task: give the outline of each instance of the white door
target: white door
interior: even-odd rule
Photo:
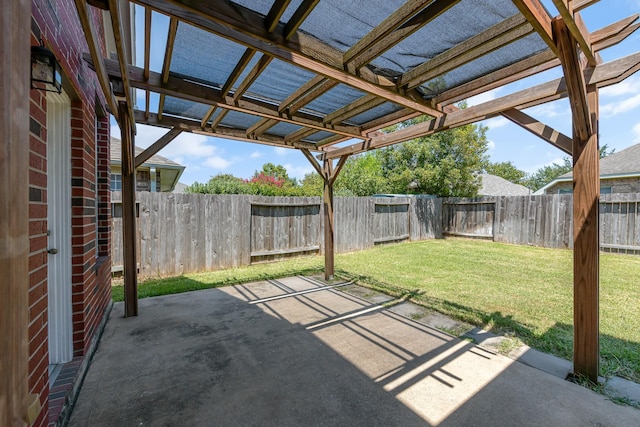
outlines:
[[[47,92],[47,191],[48,213],[47,217],[49,234],[48,243],[48,319],[49,363],[53,365],[70,361],[73,356],[72,327],[72,287],[71,218],[71,105],[67,95]]]

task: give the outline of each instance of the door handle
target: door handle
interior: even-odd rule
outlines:
[[[58,252],[59,251],[55,248],[51,248],[46,251],[50,254],[57,254]]]

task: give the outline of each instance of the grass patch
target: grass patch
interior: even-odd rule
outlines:
[[[459,239],[446,239],[378,246],[367,251],[336,255],[336,272],[344,278],[355,279],[362,285],[404,300],[411,300],[428,308],[471,324],[520,340],[533,348],[571,360],[573,341],[573,300],[572,251],[503,244],[486,241]],[[617,375],[640,383],[640,283],[640,256],[601,254],[600,279],[600,315],[601,376]],[[139,284],[139,298],[148,297],[302,274],[315,274],[322,271],[324,259],[319,256],[307,256],[272,263],[197,274],[189,274],[174,278],[148,280]],[[113,287],[113,300],[123,300],[123,288],[117,285]]]
[[[138,285],[138,298],[144,298],[219,287],[223,286],[262,280],[275,279],[289,276],[318,274],[323,271],[324,266],[323,262],[324,258],[317,256],[308,256],[293,258],[275,263],[256,264],[249,266],[201,273],[187,274],[177,277],[143,280]],[[112,297],[114,301],[124,301],[124,289],[122,280],[114,280],[112,288]]]
[[[343,276],[358,279],[364,285],[398,296],[403,295],[418,303],[455,318],[499,333],[516,337],[531,347],[571,360],[573,341],[573,282],[572,251],[503,244],[485,241],[461,239],[446,239],[381,246],[365,251],[338,255],[335,264]],[[640,304],[640,257],[624,255],[601,254],[600,279],[600,316],[601,376],[617,375],[640,383],[640,316],[637,311]]]

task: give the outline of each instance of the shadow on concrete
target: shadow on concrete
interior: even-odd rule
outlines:
[[[621,407],[588,390],[477,347],[468,341],[460,340],[335,289],[322,289],[325,285],[308,278],[296,277],[140,300],[140,317],[122,319],[123,305],[115,306],[71,418],[71,426],[179,425],[184,426],[251,426],[255,425],[294,426],[329,425],[333,426],[526,425],[640,425],[640,410]]]

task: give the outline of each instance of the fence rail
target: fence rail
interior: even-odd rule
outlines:
[[[166,276],[240,266],[290,255],[323,252],[323,207],[320,198],[268,197],[237,195],[211,195],[138,192],[137,197],[138,217],[137,222],[139,271],[141,276]],[[389,199],[365,197],[335,198],[335,244],[337,253],[366,249],[378,244],[409,240],[413,241],[437,238],[448,235],[486,238],[501,242],[559,248],[572,248],[572,197],[563,195],[469,198],[398,197]],[[602,250],[640,254],[640,194],[609,194],[601,196],[600,213],[600,240]],[[119,191],[112,194],[113,232],[112,262],[116,271],[122,263],[122,223]]]

